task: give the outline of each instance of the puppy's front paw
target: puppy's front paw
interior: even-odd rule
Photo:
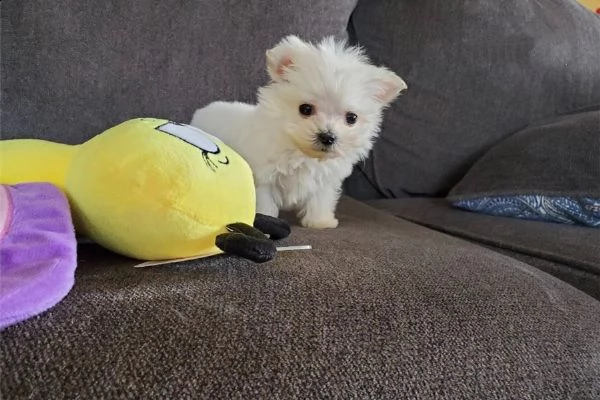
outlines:
[[[318,219],[305,217],[301,219],[301,224],[303,227],[315,229],[319,229],[336,228],[338,225],[338,219],[334,217],[324,218],[320,218]]]

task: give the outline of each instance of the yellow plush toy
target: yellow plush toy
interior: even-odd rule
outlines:
[[[234,253],[256,261],[266,261],[274,256],[275,248],[271,241],[254,226],[270,234],[272,240],[289,235],[289,227],[283,221],[255,215],[255,192],[252,173],[244,159],[218,139],[196,128],[162,119],[141,118],[127,121],[104,132],[80,145],[72,146],[37,140],[20,139],[0,142],[0,184],[14,184],[28,182],[50,182],[63,189],[69,199],[76,228],[79,232],[105,247],[118,253],[141,260],[166,260],[214,255],[224,251]]]

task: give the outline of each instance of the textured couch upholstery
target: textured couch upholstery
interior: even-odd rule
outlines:
[[[288,33],[293,32],[313,40],[325,35],[343,36],[356,0],[317,1],[304,0],[279,3],[248,2],[231,0],[219,1],[163,1],[155,4],[145,0],[99,2],[66,0],[48,2],[8,0],[2,4],[2,114],[3,132],[6,137],[30,136],[79,143],[132,116],[152,116],[169,118],[187,122],[195,109],[220,97],[253,102],[257,86],[264,83],[264,52]]]
[[[313,243],[315,250],[303,253],[283,253],[274,262],[260,266],[222,256],[203,262],[138,270],[131,267],[133,263],[92,246],[81,248],[75,289],[62,303],[42,316],[2,333],[1,386],[4,398],[54,398],[159,399],[337,398],[384,399],[496,398],[593,399],[600,395],[598,378],[600,343],[600,303],[582,292],[525,263],[453,237],[398,219],[351,200],[342,202],[340,229],[323,232],[296,228],[289,243]]]
[[[600,399],[600,230],[477,215],[451,208],[444,198],[401,198],[413,192],[441,193],[451,188],[477,157],[527,121],[504,121],[494,112],[494,134],[460,145],[453,159],[442,160],[454,170],[444,178],[435,167],[416,180],[413,172],[429,165],[426,154],[404,145],[395,155],[381,145],[418,142],[401,129],[412,122],[425,142],[433,143],[441,125],[418,118],[421,107],[408,94],[391,109],[378,149],[349,181],[347,192],[366,201],[344,197],[339,209],[340,227],[334,230],[308,230],[295,226],[286,244],[312,244],[312,251],[280,253],[275,261],[260,266],[229,256],[144,269],[132,268],[134,262],[90,244],[80,245],[75,287],[63,301],[45,313],[0,332],[0,397],[4,399],[467,399]],[[262,67],[264,51],[286,33],[298,33],[313,39],[330,33],[345,36],[347,23],[351,39],[366,43],[378,62],[389,64],[409,81],[419,82],[424,67],[443,77],[445,65],[396,63],[401,54],[393,49],[409,46],[400,34],[407,19],[429,14],[451,19],[465,10],[458,6],[444,17],[440,1],[327,0],[278,3],[198,0],[121,2],[2,0],[2,138],[39,137],[77,144],[125,118],[147,115],[186,121],[194,108],[217,98],[252,100],[256,86],[267,79]],[[593,36],[598,23],[572,1],[503,1],[503,7],[536,3],[548,20],[549,10],[568,13],[579,22],[577,34]],[[504,13],[475,19],[478,33],[494,32],[508,16]],[[558,103],[569,98],[569,91],[542,79],[540,90],[560,94]],[[425,48],[437,25],[422,24],[419,45]],[[574,108],[594,102],[592,86],[587,100],[572,92]],[[493,14],[483,1],[454,2]],[[479,120],[470,124],[468,135],[485,135]],[[436,95],[417,83],[417,100]],[[553,113],[535,98],[529,103],[546,114]],[[509,107],[510,96],[497,99],[496,107]],[[534,25],[512,24],[517,31],[524,26],[535,37]],[[589,65],[587,83],[599,77]],[[441,145],[429,157],[442,159]],[[567,74],[576,75],[582,70],[574,67]],[[562,30],[553,38],[562,42]]]
[[[590,12],[574,0],[474,1],[449,1],[441,0],[409,1],[372,0],[359,2],[351,22],[351,33],[368,51],[375,61],[387,63],[406,79],[409,88],[385,119],[381,140],[376,144],[373,153],[361,170],[379,197],[402,197],[408,195],[443,196],[457,183],[479,157],[501,140],[539,120],[579,110],[600,103],[600,17]]]
[[[600,233],[598,229],[584,228],[566,225],[545,223],[541,222],[489,216],[467,212],[451,207],[444,199],[385,199],[368,201],[371,206],[385,210],[404,219],[441,231],[492,247],[499,251],[509,252],[514,257],[520,259],[524,257],[531,264],[568,282],[600,300]]]

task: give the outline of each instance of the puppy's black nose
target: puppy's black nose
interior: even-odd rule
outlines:
[[[320,143],[326,146],[330,146],[334,144],[336,140],[336,136],[332,133],[328,131],[326,132],[319,132],[317,136],[318,139]]]

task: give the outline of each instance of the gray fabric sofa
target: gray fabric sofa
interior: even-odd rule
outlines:
[[[311,251],[283,252],[272,262],[259,265],[228,256],[144,269],[131,268],[136,263],[91,244],[80,245],[75,287],[61,303],[44,313],[0,332],[0,398],[12,399],[600,399],[600,230],[596,229],[475,214],[452,207],[446,197],[481,157],[503,140],[540,121],[600,104],[600,19],[571,0],[514,0],[505,2],[424,0],[419,2],[383,0],[298,1],[285,3],[197,0],[151,2],[144,0],[120,2],[5,0],[1,2],[2,34],[2,134],[5,138],[34,137],[70,143],[81,142],[126,119],[141,116],[162,117],[187,122],[195,108],[216,99],[253,100],[256,87],[265,82],[263,52],[285,34],[296,33],[312,40],[331,33],[363,44],[374,60],[394,68],[407,82],[410,90],[388,111],[382,136],[368,160],[348,179],[339,209],[340,228],[322,231],[294,227],[285,244],[312,244]]]

